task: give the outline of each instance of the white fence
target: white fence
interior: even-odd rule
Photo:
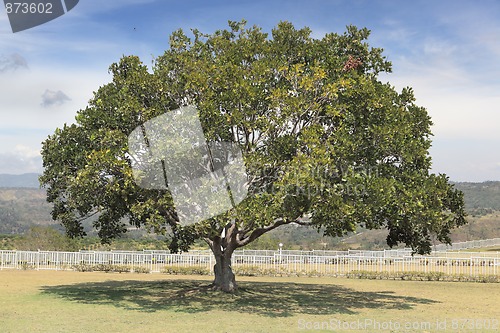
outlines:
[[[314,251],[298,253],[291,251],[256,251],[248,250],[234,251],[232,262],[233,268],[256,267],[278,273],[297,274],[316,274],[342,276],[355,271],[364,271],[390,273],[409,272],[440,272],[447,275],[463,275],[472,276],[500,274],[500,253],[474,252],[436,252],[427,256],[411,256],[409,249],[401,250],[371,251],[346,251],[342,252],[324,251]],[[132,270],[139,268],[146,269],[151,272],[160,272],[170,267],[199,267],[211,271],[214,264],[214,258],[210,251],[196,251],[179,254],[173,254],[162,251],[145,251],[139,252],[117,251],[104,252],[92,251],[70,252],[35,251],[0,251],[0,269],[71,270],[77,265],[85,264],[91,266],[111,264],[125,266]]]

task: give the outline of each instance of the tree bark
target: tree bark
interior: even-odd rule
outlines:
[[[211,249],[214,255],[216,263],[213,268],[214,270],[214,280],[212,284],[212,290],[220,290],[226,292],[234,292],[237,290],[237,286],[234,273],[232,272],[231,259],[236,245],[230,241],[228,243],[228,238],[231,240],[231,236],[227,238],[215,237],[209,243]],[[233,232],[234,227],[229,230],[229,232]]]
[[[234,273],[233,273],[231,265],[231,256],[223,255],[219,255],[215,257],[216,263],[214,266],[214,280],[211,287],[215,290],[220,290],[226,292],[233,292],[237,290],[237,286]]]

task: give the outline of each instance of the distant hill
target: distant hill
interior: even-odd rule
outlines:
[[[19,234],[24,233],[33,225],[51,225],[61,227],[50,218],[51,205],[46,202],[46,191],[38,187],[38,174],[27,174],[18,176],[0,175],[0,199],[0,234]],[[249,247],[272,248],[277,248],[277,244],[284,243],[284,248],[307,249],[339,249],[352,248],[375,249],[387,248],[385,241],[387,230],[365,230],[360,228],[356,234],[351,234],[343,238],[324,237],[314,229],[291,225],[279,228],[263,236]],[[483,183],[455,183],[456,187],[464,192],[467,210],[469,214],[469,224],[452,232],[452,241],[459,241],[500,237],[500,182],[485,182]],[[86,225],[86,230],[90,231],[91,222]]]
[[[0,188],[39,188],[39,182],[38,180],[39,174],[33,173],[26,173],[28,174],[16,175],[0,174]]]
[[[48,225],[56,223],[52,220],[50,215],[51,207],[46,201],[46,194],[45,190],[34,188],[28,188],[17,187],[13,188],[0,188],[0,234],[14,234],[23,233],[29,229],[32,225]]]
[[[494,211],[500,211],[500,182],[494,181],[487,181],[489,182],[475,183],[465,182],[459,183],[455,183],[455,187],[464,193],[466,208],[470,215],[480,216],[492,213]]]

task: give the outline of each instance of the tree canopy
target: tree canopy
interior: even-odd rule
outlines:
[[[330,33],[319,39],[312,38],[310,28],[297,29],[290,22],[280,22],[269,35],[256,26],[248,28],[243,22],[229,22],[229,28],[206,34],[194,29],[189,36],[180,29],[171,35],[169,47],[163,55],[156,57],[151,70],[135,56],[126,56],[109,68],[114,79],[98,89],[86,108],[78,112],[75,123],[56,130],[42,145],[44,172],[40,179],[53,206],[52,217],[62,222],[70,236],[84,236],[81,220],[97,215],[94,225],[104,243],[126,232],[126,219],[134,226],[169,236],[171,251],[186,251],[195,240],[204,238],[215,254],[219,268],[226,267],[235,248],[244,246],[267,232],[285,224],[295,223],[323,230],[326,236],[341,236],[361,225],[367,228],[388,228],[387,244],[393,246],[401,242],[421,253],[430,252],[431,236],[448,243],[450,229],[466,223],[462,193],[450,184],[446,175],[430,173],[431,120],[425,108],[416,105],[412,89],[408,87],[399,92],[390,84],[379,81],[380,72],[391,72],[391,65],[380,49],[368,46],[369,29],[349,26],[344,34]],[[204,134],[211,142],[232,142],[241,148],[248,182],[248,195],[239,205],[220,215],[189,225],[180,224],[170,190],[140,188],[134,180],[127,142],[128,135],[138,126],[171,110],[190,105],[197,107]],[[216,278],[227,271],[216,272]]]

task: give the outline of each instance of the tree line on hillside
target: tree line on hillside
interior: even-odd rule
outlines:
[[[98,237],[78,238],[80,239],[70,238],[61,231],[51,226],[31,226],[28,231],[21,235],[0,235],[0,250],[40,251],[68,251],[72,252],[76,251],[85,250],[105,251],[114,250],[128,250],[132,251],[151,250],[168,250],[168,242],[158,237],[139,237],[135,238],[129,237],[114,240],[111,244],[103,244]]]

